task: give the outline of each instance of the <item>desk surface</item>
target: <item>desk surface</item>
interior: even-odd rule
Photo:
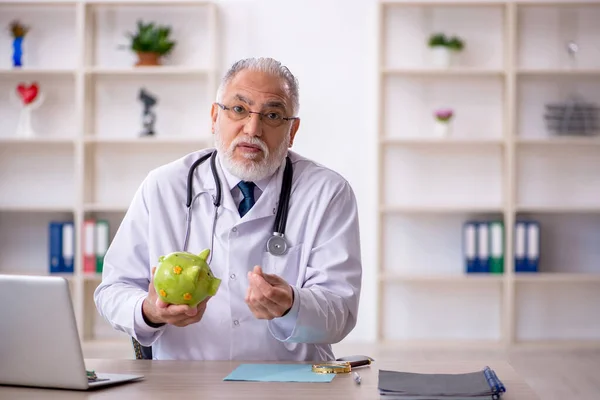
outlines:
[[[259,399],[263,400],[291,398],[295,399],[308,398],[312,400],[325,399],[329,400],[340,399],[348,400],[379,399],[377,385],[379,369],[383,369],[430,373],[456,373],[477,371],[488,365],[495,370],[507,388],[507,392],[503,395],[502,400],[540,400],[533,391],[506,361],[483,361],[471,360],[448,363],[408,360],[391,360],[377,361],[370,366],[355,369],[362,377],[362,385],[356,385],[349,374],[337,375],[331,383],[273,383],[222,381],[241,362],[225,361],[221,362],[185,361],[113,360],[87,359],[86,364],[88,369],[93,369],[98,373],[113,373],[144,374],[145,380],[87,392],[0,386],[0,399],[112,399],[143,400],[158,399],[162,400],[205,399]]]

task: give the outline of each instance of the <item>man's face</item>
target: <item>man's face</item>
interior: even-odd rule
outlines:
[[[213,104],[211,111],[213,133],[215,134],[215,146],[222,155],[223,162],[228,170],[242,180],[251,181],[260,180],[274,173],[281,163],[287,152],[287,148],[292,146],[294,138],[299,126],[299,120],[284,121],[278,126],[272,126],[267,120],[276,116],[291,117],[292,105],[285,89],[285,81],[277,76],[256,71],[242,70],[232,79],[224,91],[222,102],[229,110],[223,110],[217,104]],[[245,115],[245,111],[259,112],[266,115],[249,114],[240,120],[239,115]]]

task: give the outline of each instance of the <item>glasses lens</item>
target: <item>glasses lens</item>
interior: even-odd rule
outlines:
[[[247,109],[243,106],[239,105],[234,105],[227,110],[230,117],[232,119],[237,121],[248,117],[249,113]]]

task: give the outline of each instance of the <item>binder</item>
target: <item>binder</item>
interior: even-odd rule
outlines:
[[[97,220],[95,226],[95,245],[96,267],[96,273],[102,273],[103,267],[104,257],[108,248],[109,236],[109,224],[107,220]]]
[[[528,221],[526,227],[526,246],[525,267],[525,271],[530,272],[538,272],[540,249],[540,224],[536,221]]]
[[[504,271],[504,223],[501,221],[494,221],[490,223],[490,256],[489,267],[491,273],[498,274],[502,274]]]
[[[72,221],[63,223],[62,230],[62,246],[63,268],[62,272],[67,273],[74,273],[74,251],[75,243],[74,224]]]
[[[485,273],[490,273],[490,250],[489,252],[490,242],[489,226],[488,222],[478,222],[477,225],[477,251],[476,272]]]
[[[59,273],[64,270],[63,247],[62,243],[63,233],[63,223],[56,221],[50,221],[49,224],[49,234],[48,238],[49,242],[49,273]]]
[[[517,221],[515,224],[515,237],[514,242],[515,252],[515,272],[523,272],[527,271],[525,255],[526,257],[526,233],[527,223],[524,221]]]
[[[477,254],[476,237],[476,223],[473,221],[466,221],[463,226],[463,251],[465,263],[465,268],[467,273],[472,273],[476,272],[476,258]]]
[[[95,220],[89,218],[84,221],[82,246],[83,246],[82,253],[83,251],[83,271],[86,273],[95,273],[96,269],[95,240]]]
[[[487,366],[478,371],[449,374],[435,373],[422,373],[406,371],[379,370],[377,389],[381,399],[421,399],[425,400],[450,399],[498,399],[507,389],[494,370]]]

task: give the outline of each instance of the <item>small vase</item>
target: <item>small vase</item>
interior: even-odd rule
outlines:
[[[445,138],[449,136],[451,128],[450,123],[451,122],[445,122],[436,120],[435,122],[434,129],[434,134],[436,138]]]
[[[138,58],[138,62],[134,65],[139,66],[156,66],[160,65],[160,56],[158,53],[148,52],[138,52],[137,54]]]
[[[23,37],[18,37],[13,39],[13,55],[12,59],[14,68],[15,67],[22,67],[22,58],[23,52],[22,47],[23,41]]]
[[[432,61],[434,66],[438,68],[449,68],[451,65],[452,53],[447,47],[441,46],[436,46],[431,49]]]
[[[29,106],[24,106],[21,111],[18,123],[16,137],[23,139],[33,139],[36,135],[32,127],[31,117],[32,115],[32,108]]]

